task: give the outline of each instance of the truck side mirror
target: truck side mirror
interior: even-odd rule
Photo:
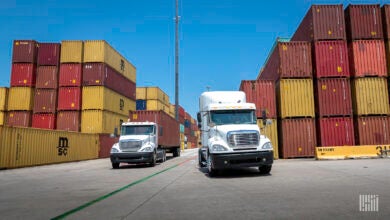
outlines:
[[[201,123],[202,121],[201,117],[201,113],[199,111],[197,114],[197,119],[198,123]]]
[[[267,124],[267,117],[266,110],[262,110],[262,118],[263,122],[262,120],[264,126],[268,125]]]
[[[201,124],[199,124],[197,125],[200,130],[201,128]]]
[[[111,134],[110,135],[111,138],[114,138],[118,136],[118,129],[119,128],[115,127],[113,133]]]

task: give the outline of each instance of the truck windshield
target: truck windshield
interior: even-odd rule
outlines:
[[[121,135],[146,135],[153,134],[154,132],[154,126],[152,125],[130,125],[132,126],[126,125],[128,126],[122,126],[121,133]]]
[[[217,110],[215,111],[211,111],[210,114],[210,120],[217,125],[234,124],[257,124],[256,118],[254,110]]]

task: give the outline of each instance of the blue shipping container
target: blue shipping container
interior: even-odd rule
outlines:
[[[146,106],[147,101],[145,100],[136,100],[136,110],[145,110],[147,109]]]

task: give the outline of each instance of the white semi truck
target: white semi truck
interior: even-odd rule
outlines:
[[[215,175],[219,170],[228,168],[241,167],[258,167],[261,174],[266,174],[270,173],[273,162],[273,148],[271,142],[266,136],[261,134],[257,123],[255,103],[246,103],[246,97],[244,92],[240,91],[213,91],[202,93],[199,99],[199,111],[197,115],[198,125],[201,131],[201,143],[202,147],[199,150],[199,165],[207,167],[210,176]]]

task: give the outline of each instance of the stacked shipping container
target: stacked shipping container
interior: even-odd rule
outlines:
[[[83,41],[61,41],[61,46],[62,44],[60,61],[59,80],[58,104],[57,123],[57,129],[62,130],[79,132],[81,125],[81,103],[82,99],[81,88],[81,84],[83,73],[82,69],[83,55],[83,51],[84,45]]]
[[[5,124],[11,126],[31,127],[31,124],[33,107],[34,89],[36,81],[36,70],[38,51],[38,42],[31,40],[15,40],[13,43],[11,76],[11,87],[9,90],[8,99],[6,120]]]
[[[371,5],[350,5],[345,9],[348,39],[349,45],[351,75],[353,76],[352,83],[352,98],[355,117],[354,125],[355,123],[356,143],[362,145],[367,145],[386,144],[390,143],[387,137],[390,135],[389,120],[389,116],[390,112],[389,105],[386,56],[382,20],[381,9],[379,4]]]
[[[0,125],[4,125],[5,123],[5,119],[7,106],[8,92],[9,89],[5,87],[0,87]]]
[[[81,131],[91,133],[113,133],[115,130],[118,131],[122,122],[128,119],[129,111],[136,110],[135,88],[136,88],[136,68],[122,56],[106,42],[101,40],[99,41],[92,40],[90,41],[84,41],[83,62],[82,98]]]
[[[32,122],[32,127],[44,129],[55,129],[56,121],[57,96],[58,88],[58,76],[60,56],[61,44],[57,43],[39,43],[39,47],[37,59],[37,64],[36,83],[34,95],[34,104]]]

